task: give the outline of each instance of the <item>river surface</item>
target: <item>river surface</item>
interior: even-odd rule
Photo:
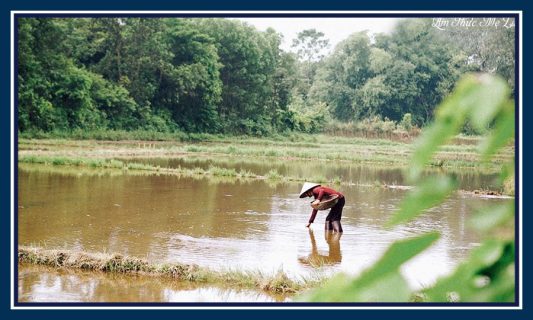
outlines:
[[[18,167],[18,244],[96,252],[113,252],[144,258],[154,263],[171,262],[191,263],[219,270],[234,269],[274,273],[281,269],[294,278],[333,274],[340,271],[356,275],[376,261],[393,241],[433,230],[441,231],[441,238],[436,244],[404,265],[401,271],[413,289],[431,285],[437,277],[449,273],[480,241],[480,237],[466,228],[466,220],[479,208],[513,200],[488,199],[455,193],[443,204],[413,222],[387,230],[383,227],[407,191],[374,187],[348,186],[334,187],[346,195],[346,203],[342,218],[344,232],[341,236],[324,233],[323,226],[327,211],[320,211],[311,229],[304,228],[311,212],[310,199],[298,199],[301,183],[270,184],[263,180],[230,181],[184,178],[172,176],[117,174],[103,172],[92,174],[73,169],[60,172],[30,165]],[[202,287],[186,290],[177,285],[142,285],[148,280],[109,281],[109,277],[73,274],[65,274],[51,270],[39,271],[26,266],[19,268],[19,301],[153,301],[157,302],[180,301],[274,301],[263,294]],[[101,293],[87,292],[102,286]],[[105,288],[114,285],[117,293]],[[119,296],[126,289],[131,295]]]

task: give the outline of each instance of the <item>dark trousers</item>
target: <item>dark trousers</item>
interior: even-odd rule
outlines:
[[[343,208],[345,204],[345,198],[343,197],[339,199],[339,200],[335,206],[333,206],[326,218],[325,227],[326,230],[331,230],[337,232],[343,232],[342,226],[340,222],[342,215]]]

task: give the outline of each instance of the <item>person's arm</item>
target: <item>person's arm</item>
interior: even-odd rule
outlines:
[[[307,225],[305,226],[308,227],[314,222],[314,221],[318,211],[317,209],[313,209],[312,213],[311,214],[310,218]]]
[[[313,202],[313,204],[315,204],[321,201],[321,200],[324,195],[324,189],[320,187],[317,188],[319,189],[314,189],[319,191],[318,195]],[[317,209],[313,209],[311,216],[307,225],[305,226],[308,227],[314,222],[314,221],[318,211]]]

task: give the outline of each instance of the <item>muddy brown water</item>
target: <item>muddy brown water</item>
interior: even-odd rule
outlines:
[[[428,286],[440,276],[450,272],[480,241],[480,237],[465,227],[468,217],[479,208],[513,200],[486,199],[457,194],[452,196],[443,204],[413,222],[389,230],[382,227],[405,195],[405,191],[355,186],[339,188],[347,198],[342,220],[344,232],[341,236],[324,234],[323,225],[327,211],[320,211],[311,230],[304,228],[312,209],[309,205],[310,199],[299,199],[298,195],[301,185],[297,183],[270,185],[265,181],[256,180],[227,182],[208,179],[198,180],[172,176],[113,174],[61,174],[44,170],[28,170],[18,167],[18,244],[100,252],[114,252],[148,259],[153,263],[170,262],[192,263],[215,269],[237,269],[274,273],[282,268],[292,278],[313,276],[317,274],[331,275],[340,270],[355,275],[376,261],[393,241],[432,230],[440,230],[441,238],[435,245],[403,266],[401,271],[413,288]],[[69,298],[68,291],[60,285],[66,282],[65,276],[46,271],[30,276],[32,270],[23,269],[19,276],[19,296],[34,301],[42,292],[60,292],[55,296],[58,300],[97,301],[119,301],[120,297],[109,294],[80,297],[85,287],[91,287],[90,280],[78,280],[80,293]],[[163,288],[147,285],[143,290],[149,296],[160,297]],[[245,293],[229,293],[238,299],[254,295]],[[211,300],[222,292],[212,291]],[[58,282],[58,287],[40,284]],[[140,298],[134,294],[129,298],[136,300]],[[135,286],[134,278],[127,286]],[[172,299],[157,298],[164,302]]]

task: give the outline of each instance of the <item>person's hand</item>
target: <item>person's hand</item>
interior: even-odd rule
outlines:
[[[320,200],[317,199],[313,201],[312,204],[312,205],[316,205],[320,203]]]
[[[309,228],[311,224],[312,223],[307,223],[306,228]]]

